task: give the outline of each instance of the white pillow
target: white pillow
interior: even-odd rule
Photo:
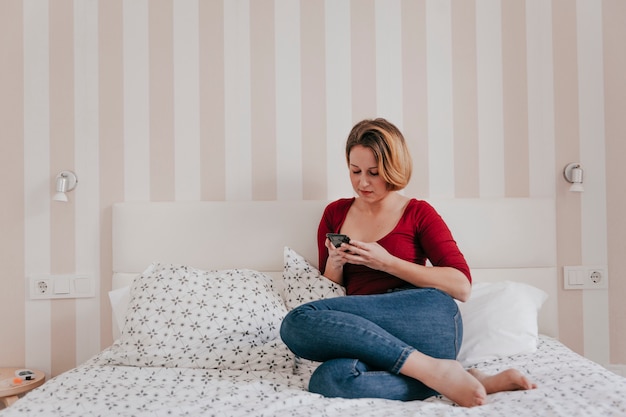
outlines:
[[[289,247],[284,247],[284,264],[283,271],[284,289],[283,296],[287,309],[290,310],[302,304],[312,301],[345,295],[345,289],[341,286],[324,277],[319,270],[310,264],[305,258]]]
[[[130,292],[131,299],[128,307],[124,326],[120,337],[113,346],[100,355],[102,363],[114,365],[178,367],[261,371],[285,369],[292,369],[293,356],[279,338],[280,323],[287,312],[281,299],[271,287],[262,273],[249,270],[204,271],[181,265],[155,263],[134,280]]]
[[[305,258],[289,247],[284,247],[284,254],[283,278],[284,286],[283,297],[287,309],[290,310],[305,303],[322,299],[326,299],[345,295],[345,289],[341,286],[324,277],[320,271],[309,263]],[[296,356],[293,365],[293,374],[309,377],[319,364],[319,362],[304,359]]]
[[[130,285],[113,290],[108,293],[115,321],[113,324],[118,330],[118,334],[122,330],[124,326],[126,313],[130,300]]]
[[[504,281],[495,283],[477,283],[473,285],[471,297],[466,303],[458,303],[463,319],[463,329],[464,335],[460,351],[457,359],[464,365],[468,366],[483,361],[537,351],[538,329],[537,318],[539,310],[547,298],[547,294],[538,288],[519,282]]]

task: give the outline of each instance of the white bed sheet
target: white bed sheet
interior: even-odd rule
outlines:
[[[539,385],[536,390],[491,394],[486,405],[469,409],[455,406],[445,398],[434,397],[425,401],[404,402],[374,399],[360,399],[352,400],[323,398],[305,390],[310,368],[300,376],[288,373],[219,371],[183,368],[149,368],[99,365],[100,354],[77,368],[58,376],[18,401],[11,407],[0,412],[1,417],[24,416],[74,416],[78,417],[95,416],[312,416],[368,417],[383,416],[564,416],[626,416],[626,378],[621,377],[578,355],[554,339],[541,335],[537,353],[484,362],[477,367],[491,374],[514,366],[529,375]]]

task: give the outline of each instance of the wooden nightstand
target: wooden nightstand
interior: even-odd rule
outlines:
[[[0,368],[0,401],[7,407],[13,404],[18,399],[20,395],[24,394],[41,385],[45,382],[45,373],[37,370],[32,370],[34,373],[34,379],[30,380],[24,380],[20,383],[15,383],[14,378],[16,378],[15,372],[24,368]]]

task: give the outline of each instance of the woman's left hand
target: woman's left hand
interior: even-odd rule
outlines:
[[[462,272],[452,267],[429,267],[405,261],[393,256],[384,248],[375,242],[369,243],[353,240],[341,246],[347,246],[349,251],[340,254],[348,263],[361,265],[388,273],[418,287],[427,287],[440,289],[460,301],[466,301],[469,297],[471,290],[471,283]]]
[[[392,262],[394,258],[386,249],[376,242],[369,243],[353,240],[349,242],[350,250],[343,255],[347,262],[354,264],[363,265],[375,270],[386,271],[388,267]]]

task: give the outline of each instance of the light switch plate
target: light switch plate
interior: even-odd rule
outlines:
[[[79,298],[86,298],[95,297],[95,287],[93,277],[86,275],[39,275],[37,276],[32,276],[27,280],[29,288],[28,293],[31,300],[46,299]]]
[[[563,266],[563,277],[564,289],[568,290],[579,289],[608,289],[608,269],[604,266]]]

